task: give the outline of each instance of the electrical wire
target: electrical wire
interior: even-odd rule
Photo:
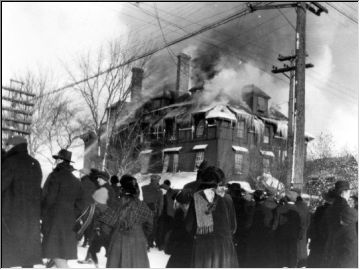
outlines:
[[[344,16],[348,18],[348,19],[356,24],[358,24],[358,21],[351,17],[342,10],[341,10],[337,7],[331,3],[327,2],[325,3],[334,9],[339,13]]]

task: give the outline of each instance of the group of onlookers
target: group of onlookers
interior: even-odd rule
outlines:
[[[338,181],[333,188],[324,194],[324,202],[312,215],[299,190],[288,190],[280,198],[268,190],[257,190],[252,193],[247,192],[237,183],[227,185],[223,170],[203,162],[199,167],[196,180],[185,185],[181,190],[173,189],[169,179],[160,184],[161,176],[152,174],[149,184],[140,188],[136,178],[130,175],[124,175],[120,178],[99,170],[82,171],[84,175],[80,180],[74,176],[70,152],[64,149],[54,156],[56,166],[41,189],[42,172],[39,163],[27,153],[27,143],[23,137],[13,136],[7,140],[8,151],[2,155],[2,267],[30,267],[41,262],[42,257],[48,259],[47,266],[68,267],[68,260],[77,259],[77,245],[82,238],[84,247],[89,245],[86,257],[80,263],[92,262],[98,267],[97,254],[103,246],[107,256],[106,268],[149,268],[148,250],[156,246],[170,256],[166,267],[184,268],[189,267],[213,268],[224,267],[357,267],[357,208],[349,207],[350,187],[347,181]]]

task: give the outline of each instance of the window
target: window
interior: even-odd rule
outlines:
[[[204,134],[205,122],[204,120],[200,120],[196,128],[196,137],[202,137]]]
[[[268,158],[263,158],[263,172],[266,173],[270,173],[270,159]]]
[[[243,169],[244,165],[244,155],[242,153],[236,152],[235,153],[235,173],[238,174],[242,173],[244,168]]]
[[[173,163],[172,172],[174,173],[178,171],[178,167],[179,155],[178,153],[173,153]]]
[[[255,136],[255,132],[253,131],[249,131],[249,140],[250,148],[254,148],[256,145],[256,141],[254,140],[256,140]]]
[[[203,162],[204,158],[204,151],[198,151],[196,152],[195,161],[195,166],[194,171],[197,171],[201,163]]]
[[[170,155],[167,153],[164,154],[163,167],[163,172],[162,170],[163,174],[165,172],[167,172],[169,165],[169,163]]]
[[[263,112],[265,112],[267,108],[266,107],[266,102],[265,98],[261,97],[257,97],[257,101],[258,101],[257,105],[258,111]]]
[[[178,167],[179,155],[178,153],[165,153],[164,156],[163,165],[163,169],[162,171],[163,173],[168,172],[172,172],[174,173],[178,171]]]
[[[240,138],[244,138],[245,136],[244,137],[245,129],[245,122],[243,121],[241,121],[237,123],[237,137]]]
[[[264,138],[264,142],[265,144],[269,144],[270,142],[270,127],[265,127]]]
[[[141,170],[141,174],[146,174],[148,171],[150,161],[150,157],[151,157],[150,153],[145,153],[147,154],[140,154],[140,160]]]

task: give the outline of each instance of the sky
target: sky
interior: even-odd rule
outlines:
[[[138,2],[124,3],[77,3],[7,2],[2,4],[2,85],[8,85],[11,78],[18,76],[29,70],[34,71],[44,70],[53,72],[59,86],[69,82],[64,67],[73,65],[78,57],[85,52],[94,51],[111,40],[125,38],[130,35],[135,36],[140,45],[150,43],[154,46],[159,46],[218,19],[223,18],[244,7],[245,3],[149,3]],[[358,17],[358,3],[331,3],[332,7],[326,4],[330,14],[323,14],[319,17],[308,12],[306,37],[308,57],[307,61],[316,65],[313,69],[306,71],[306,131],[317,137],[322,132],[332,133],[335,143],[335,151],[339,152],[346,148],[353,151],[358,149],[358,111],[359,81],[358,24],[340,13],[334,7],[357,21]],[[174,54],[185,52],[196,58],[203,52],[210,52],[215,50],[211,42],[228,49],[220,52],[218,61],[214,64],[218,71],[207,84],[227,92],[232,87],[246,83],[253,83],[259,86],[272,97],[271,103],[280,107],[282,112],[287,113],[288,79],[280,75],[274,76],[270,71],[273,65],[282,66],[276,59],[279,53],[285,55],[290,53],[294,44],[294,30],[291,25],[295,25],[295,11],[279,10],[255,12],[242,18],[162,51],[152,57],[152,66],[158,66],[160,75],[173,79],[176,69]],[[63,94],[72,95],[71,90],[67,90]],[[160,23],[154,14],[161,18]]]

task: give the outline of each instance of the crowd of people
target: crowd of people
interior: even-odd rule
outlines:
[[[323,194],[324,203],[311,213],[299,190],[288,190],[280,196],[269,190],[257,190],[247,193],[239,183],[226,184],[226,179],[222,170],[203,162],[199,167],[196,180],[187,184],[181,190],[173,189],[169,180],[161,181],[161,175],[151,175],[150,184],[140,187],[137,179],[130,175],[111,176],[106,172],[95,169],[83,170],[81,179],[74,177],[70,151],[63,149],[55,156],[56,166],[41,189],[42,173],[39,162],[28,154],[26,140],[18,135],[7,139],[7,152],[2,154],[2,267],[31,267],[47,259],[47,267],[68,268],[68,260],[79,259],[79,263],[93,263],[98,267],[97,253],[104,247],[107,259],[106,268],[145,268],[150,267],[148,253],[150,248],[156,248],[170,255],[166,268],[187,268],[284,267],[316,267],[329,268],[357,267],[357,197],[352,197],[349,183],[344,180],[337,181],[334,186]],[[89,249],[85,258],[77,258],[77,247],[80,242]]]

